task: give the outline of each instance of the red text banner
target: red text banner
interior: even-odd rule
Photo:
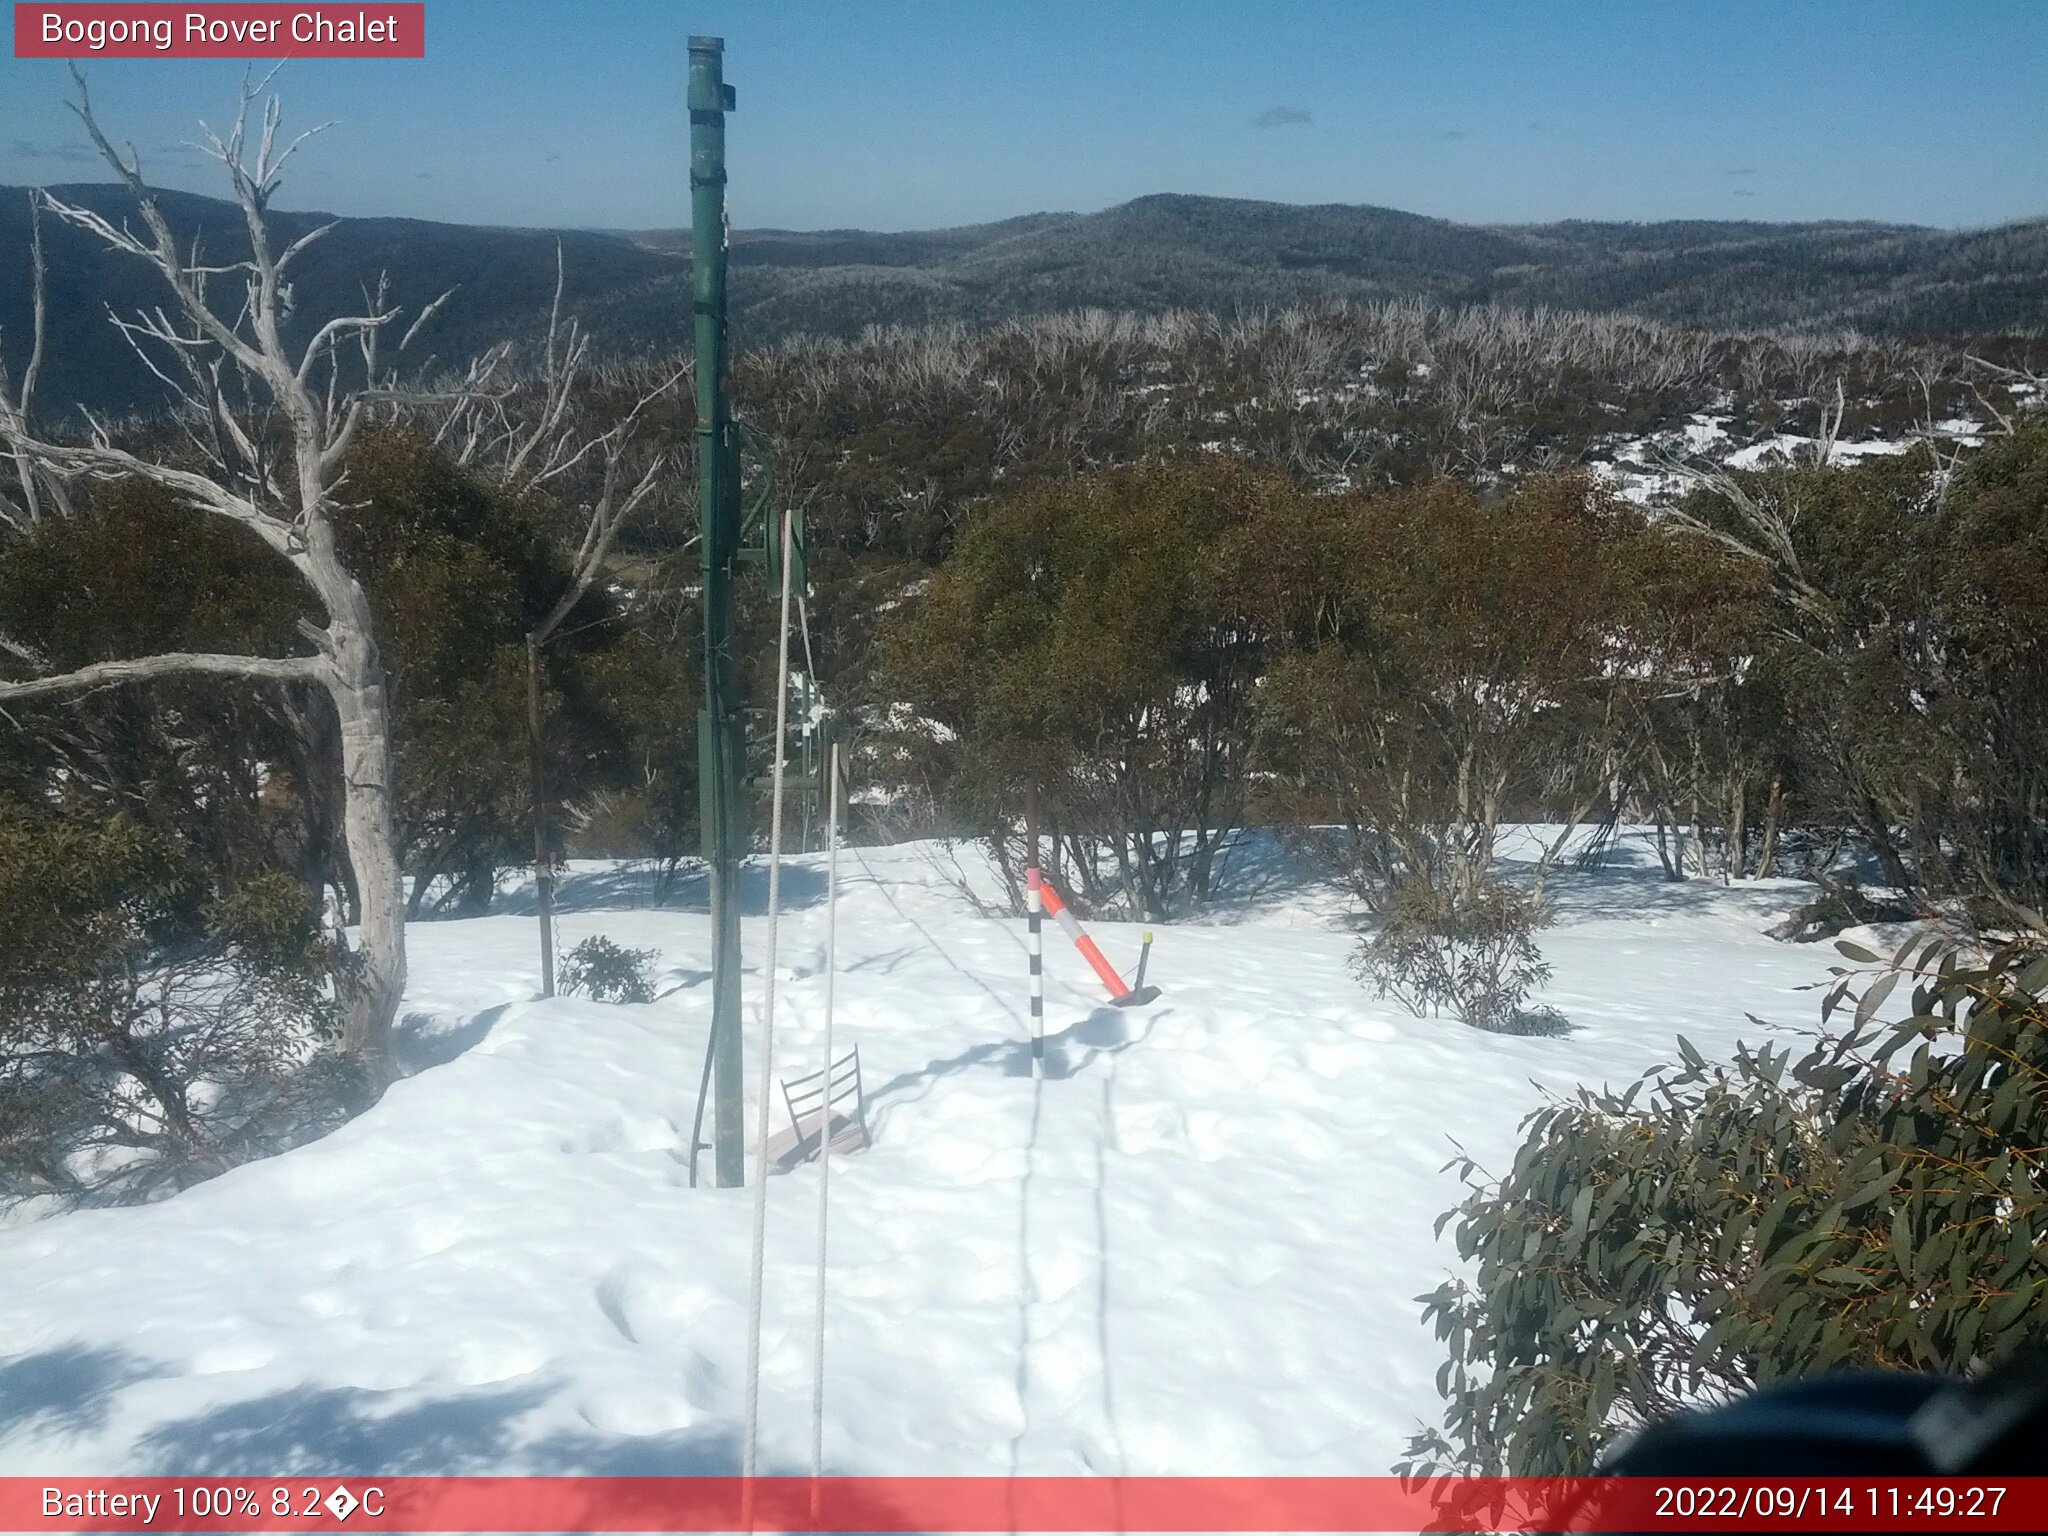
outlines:
[[[738,1530],[872,1532],[1495,1532],[2036,1531],[2048,1529],[2048,1478],[1470,1479],[1191,1477],[467,1478],[467,1477],[0,1478],[0,1531],[714,1532]]]
[[[17,58],[423,58],[425,53],[425,4],[419,3],[319,3],[299,5],[268,3],[130,4],[116,3],[16,3],[14,7],[14,51]]]

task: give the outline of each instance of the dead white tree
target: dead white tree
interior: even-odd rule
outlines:
[[[2010,387],[2022,389],[2026,408],[2039,408],[2048,397],[2048,377],[2031,369],[2017,369],[2004,366],[1974,354],[1968,354],[1965,363],[1987,376],[1987,381],[2003,381]],[[2009,401],[2006,410],[2000,410],[1987,396],[1977,376],[1966,374],[1965,380],[1977,402],[1996,426],[1987,426],[1995,435],[2012,436],[2017,430],[2015,418],[2019,413]]]
[[[485,472],[519,494],[558,486],[582,466],[595,465],[595,490],[582,506],[582,537],[570,557],[570,580],[548,613],[526,636],[526,703],[536,891],[543,996],[556,994],[553,923],[554,871],[550,834],[552,815],[546,772],[546,722],[543,702],[541,655],[606,567],[618,534],[655,494],[670,463],[667,454],[655,453],[636,469],[633,465],[649,408],[677,387],[685,372],[677,369],[645,392],[618,422],[601,431],[587,429],[579,415],[589,389],[590,337],[575,318],[564,320],[565,264],[558,242],[556,288],[538,377],[523,382],[510,378],[512,349],[504,344],[485,353],[470,369],[434,437],[458,462]]]
[[[1835,381],[1834,398],[1831,406],[1824,398],[1820,403],[1818,427],[1814,451],[1814,463],[1824,466],[1833,462],[1846,412],[1846,400],[1843,380],[1838,376]]]
[[[1946,436],[1936,418],[1932,395],[1934,381],[1925,367],[1915,366],[1910,373],[1912,384],[1920,392],[1922,404],[1913,436],[1928,450],[1934,466],[1933,499],[1936,505],[1941,504],[1956,483],[1966,452],[1966,443]]]
[[[1660,452],[1657,459],[1688,488],[1703,491],[1731,515],[1720,523],[1697,515],[1682,503],[1663,509],[1660,516],[1673,531],[1705,539],[1766,572],[1780,597],[1805,617],[1830,625],[1836,616],[1832,599],[1809,578],[1802,562],[1798,533],[1802,515],[1795,485],[1780,479],[1740,478],[1721,465]],[[1819,424],[1812,463],[1823,467],[1833,462],[1846,408],[1844,385],[1837,377],[1832,404],[1819,396]]]
[[[320,225],[278,249],[268,215],[285,163],[315,130],[281,145],[278,98],[265,102],[253,145],[251,115],[268,82],[244,83],[231,131],[224,138],[205,128],[205,148],[224,168],[246,228],[247,258],[212,263],[196,244],[183,251],[142,172],[136,149],[117,152],[95,119],[84,81],[74,69],[75,111],[99,152],[134,197],[140,230],[44,193],[47,210],[155,270],[167,288],[168,304],[114,322],[179,403],[178,417],[203,468],[178,467],[119,448],[98,421],[83,443],[56,443],[38,434],[0,378],[0,436],[24,472],[54,486],[79,479],[137,479],[162,487],[194,512],[238,525],[262,541],[314,596],[326,622],[301,625],[311,654],[278,657],[176,653],[98,663],[72,672],[0,681],[0,702],[76,693],[105,686],[200,674],[252,681],[313,683],[329,697],[338,717],[345,847],[356,882],[359,928],[337,980],[344,1009],[344,1044],[377,1092],[392,1076],[392,1024],[407,977],[390,701],[369,598],[339,548],[336,514],[349,444],[390,381],[378,354],[379,337],[401,317],[381,284],[366,313],[329,318],[301,347],[288,347],[284,334],[293,310],[292,263],[334,226]],[[445,294],[414,318],[407,343],[446,298]],[[215,280],[232,291],[222,303],[208,293]]]
[[[47,269],[42,236],[40,197],[30,194],[31,247],[30,252],[32,311],[30,347],[18,388],[10,394],[3,363],[0,363],[0,418],[28,421],[34,417],[36,389],[45,353],[47,321],[46,290]],[[42,519],[44,490],[29,460],[11,452],[7,453],[15,468],[15,492],[0,490],[0,521],[24,533]],[[61,487],[52,487],[61,499]]]

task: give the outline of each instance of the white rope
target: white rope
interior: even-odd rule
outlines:
[[[799,593],[796,600],[807,674],[814,685],[817,681],[817,672],[808,617],[807,606],[803,594]]]
[[[834,741],[829,750],[828,871],[824,1017],[824,1051],[826,1095],[821,1114],[813,1356],[814,1385],[812,1408],[811,1475],[813,1479],[811,1516],[813,1529],[822,1528],[818,1479],[823,1475],[823,1442],[827,1273],[827,1239],[829,1200],[834,1003],[836,968],[836,904],[838,892],[838,847],[841,818],[841,745]]]
[[[762,1039],[758,1095],[756,1178],[753,1206],[745,1428],[742,1472],[744,1528],[753,1530],[753,1486],[758,1454],[760,1363],[765,1254],[767,1161],[773,1076],[774,1015],[785,772],[791,595],[792,519],[785,510],[781,533],[781,599],[778,647],[778,686],[773,766],[769,886]]]

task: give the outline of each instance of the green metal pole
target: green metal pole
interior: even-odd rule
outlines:
[[[740,988],[739,871],[746,850],[745,809],[741,800],[742,719],[731,593],[739,534],[727,381],[725,113],[735,108],[735,95],[722,76],[722,38],[690,38],[688,100],[691,123],[692,267],[706,700],[699,719],[699,811],[709,875],[712,927],[712,1081],[716,1178],[722,1188],[745,1183]]]

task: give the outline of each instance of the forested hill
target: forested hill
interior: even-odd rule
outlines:
[[[912,233],[745,231],[734,234],[732,290],[736,341],[744,347],[800,332],[850,335],[871,324],[976,323],[1087,305],[1137,311],[1184,307],[1221,311],[1305,301],[1404,297],[1612,311],[1719,328],[1843,328],[1927,337],[2039,329],[2048,318],[2048,219],[1960,233],[1872,223],[1771,224],[1710,221],[1473,226],[1368,206],[1304,206],[1161,194],[1092,214],[1039,214],[981,226]],[[397,299],[411,310],[449,286],[460,290],[419,346],[455,361],[498,337],[534,334],[545,322],[558,237],[565,245],[569,301],[611,350],[674,346],[687,334],[687,234],[516,230],[391,219],[349,219],[304,256],[298,281],[298,313],[305,321],[361,305],[361,286],[388,270]],[[155,386],[106,321],[106,312],[160,299],[137,261],[103,252],[85,235],[49,219],[51,337],[41,396],[46,410],[135,408],[151,404]],[[26,189],[0,188],[0,347],[17,370],[25,353],[29,313]],[[163,207],[182,233],[200,232],[216,256],[235,251],[241,221],[226,203],[166,192]],[[127,205],[118,187],[57,187],[58,195],[117,216]],[[295,236],[322,216],[277,214],[282,232]]]
[[[451,286],[459,291],[414,344],[416,351],[456,362],[500,338],[544,329],[555,282],[557,239],[563,243],[567,302],[582,308],[597,294],[627,297],[676,276],[675,260],[613,235],[483,228],[413,220],[346,219],[293,262],[294,320],[305,334],[336,314],[360,314],[381,273],[389,273],[391,298],[410,316]],[[38,401],[55,418],[78,407],[117,412],[154,406],[163,392],[109,321],[108,308],[124,314],[166,304],[165,284],[140,258],[108,250],[102,241],[46,213],[41,218],[48,273],[48,335]],[[30,200],[27,188],[0,188],[0,353],[17,376],[27,355],[31,323]],[[197,238],[209,259],[223,263],[248,254],[241,212],[230,202],[175,192],[158,192],[159,204],[183,243]],[[119,185],[53,186],[53,195],[139,229],[131,196]],[[330,219],[323,214],[274,212],[274,238],[281,244]],[[673,298],[649,294],[652,304],[674,303]]]
[[[1306,206],[1162,194],[1089,215],[1044,215],[965,229],[913,234],[750,232],[734,240],[750,322],[764,332],[845,328],[876,320],[975,320],[1086,305],[1138,310],[1177,306],[1226,311],[1248,303],[1405,297],[1630,312],[1665,321],[1722,328],[1850,328],[1918,336],[2033,329],[2048,321],[2048,219],[1963,234],[1879,223],[1770,224],[1710,221],[1477,226],[1368,206]],[[684,236],[641,236],[671,246]]]

